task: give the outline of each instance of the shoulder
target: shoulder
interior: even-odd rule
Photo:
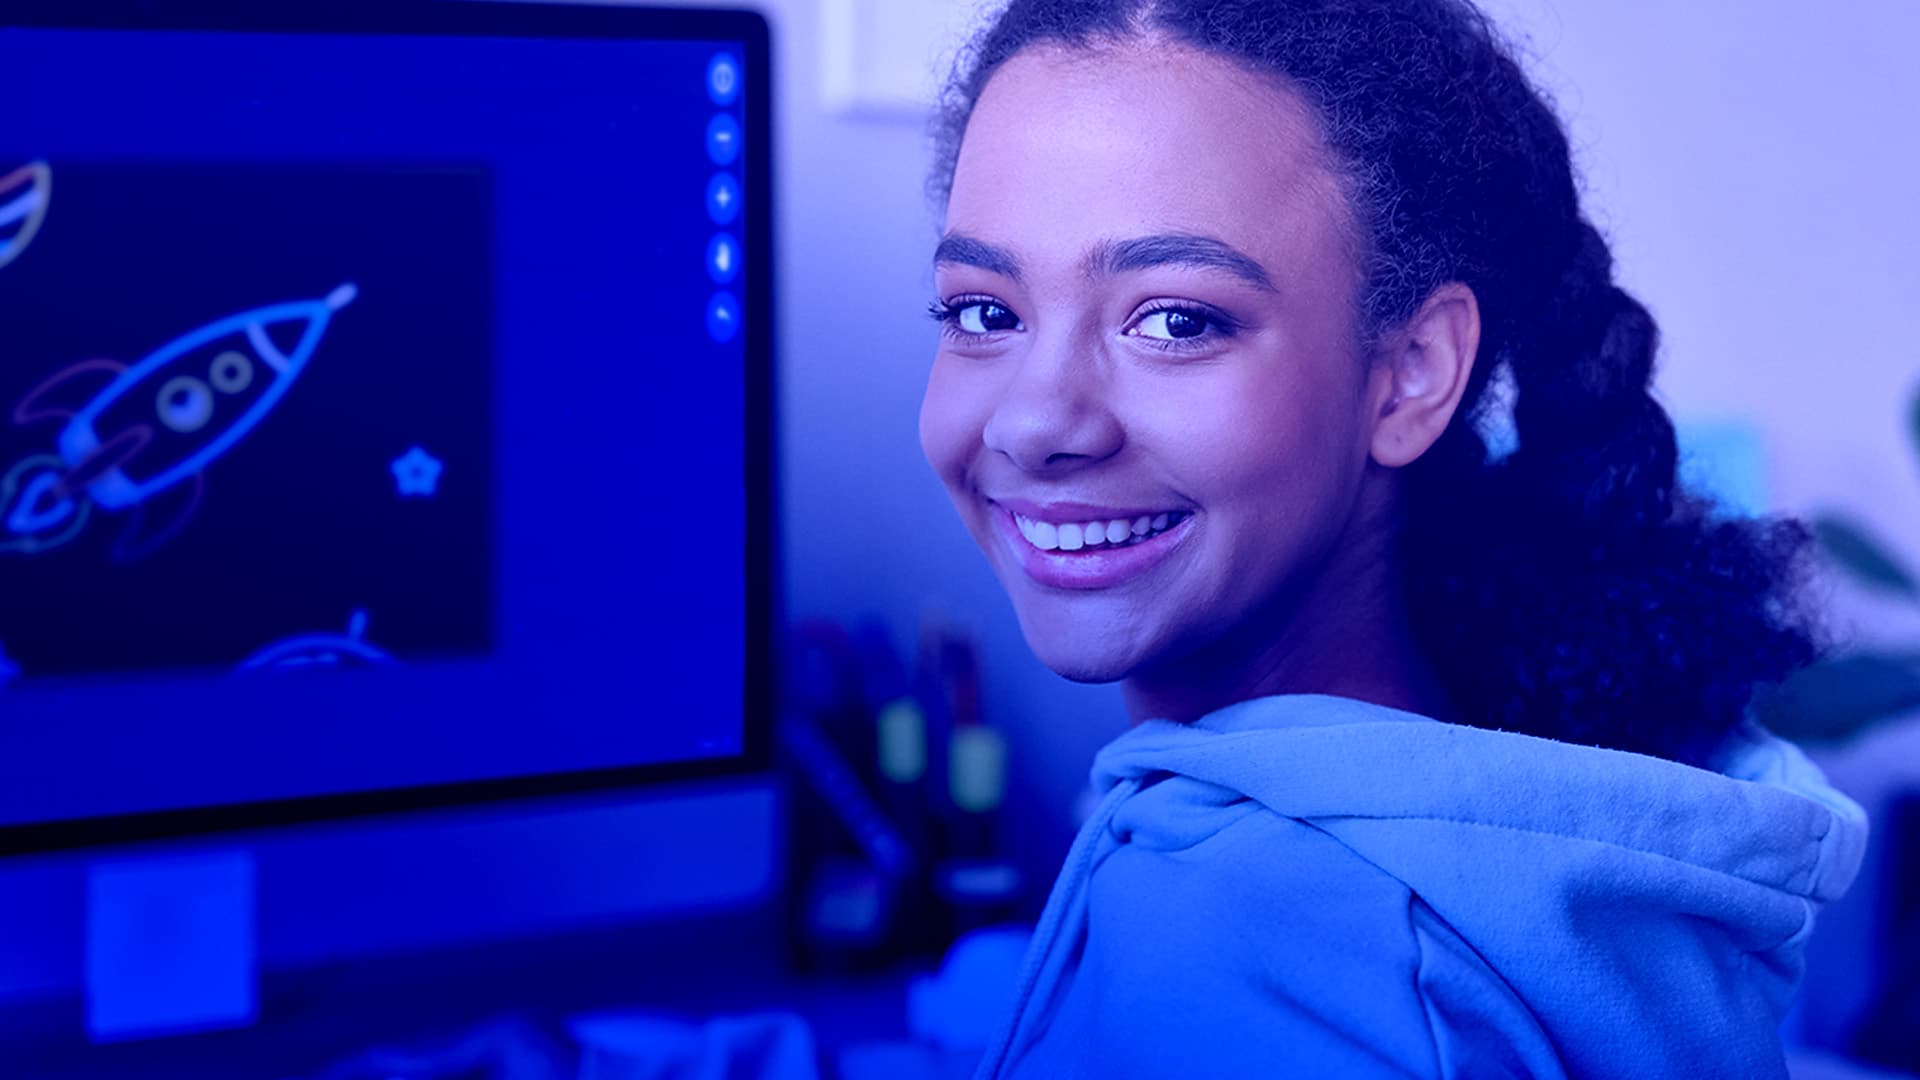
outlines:
[[[1287,1073],[1375,1077],[1553,1075],[1519,1065],[1503,1048],[1513,1041],[1545,1043],[1533,1019],[1505,982],[1404,884],[1313,825],[1251,805],[1230,823],[1184,847],[1123,844],[1097,869],[1090,883],[1087,946],[1078,983],[1089,983],[1107,1014],[1182,1018],[1172,1030],[1222,1032],[1222,1039],[1191,1042],[1223,1057],[1211,1075],[1241,1075],[1241,1068],[1285,1066]],[[1152,1043],[1151,1030],[1137,1030],[1120,1041]],[[1133,1061],[1155,1052],[1148,1044],[1129,1049]],[[1199,1066],[1187,1054],[1182,1069]]]
[[[1183,847],[1124,842],[1102,862],[1089,881],[1086,949],[1060,1020],[1068,1031],[1088,1029],[1071,1041],[1141,1075],[1171,1069],[1170,1075],[1331,1075],[1365,1077],[1426,1077],[1439,1075],[1417,986],[1419,950],[1406,918],[1410,892],[1321,831],[1296,820],[1252,807],[1227,825]],[[1114,1016],[1153,1017],[1153,1023],[1110,1024]]]
[[[1249,804],[1234,820],[1187,846],[1166,849],[1139,843],[1122,844],[1093,877],[1091,919],[1148,919],[1165,924],[1168,941],[1188,946],[1234,939],[1249,947],[1219,958],[1244,972],[1285,982],[1310,977],[1319,986],[1343,976],[1376,977],[1383,967],[1409,968],[1418,955],[1407,912],[1413,896],[1408,887],[1314,825]]]

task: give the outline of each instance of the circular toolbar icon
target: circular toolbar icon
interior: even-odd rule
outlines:
[[[714,294],[709,303],[707,311],[707,325],[710,336],[717,342],[722,344],[732,341],[739,331],[740,315],[738,303],[730,293],[724,291]]]
[[[721,233],[714,236],[710,242],[707,253],[707,267],[712,280],[717,284],[725,284],[733,280],[738,274],[740,255],[737,243],[730,234]]]
[[[739,211],[740,193],[737,183],[729,173],[718,173],[711,179],[707,191],[707,204],[710,216],[715,224],[724,226],[731,223],[737,216]]]
[[[718,113],[713,117],[708,126],[706,135],[707,147],[710,159],[715,165],[724,166],[732,164],[739,157],[741,133],[738,124],[729,113]]]
[[[740,87],[741,75],[737,60],[729,53],[719,53],[710,60],[707,71],[707,85],[711,98],[716,105],[729,106],[737,99]]]

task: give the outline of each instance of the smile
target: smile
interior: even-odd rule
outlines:
[[[1182,510],[1107,520],[1055,523],[1027,517],[996,505],[994,517],[1010,553],[1033,582],[1050,587],[1080,590],[1110,588],[1146,573],[1176,550],[1192,531],[1194,514]]]
[[[1163,512],[1156,515],[1142,515],[1130,521],[1125,519],[1057,524],[1014,514],[1015,524],[1025,539],[1039,550],[1071,552],[1102,547],[1121,548],[1144,542],[1172,528],[1188,515],[1181,512]]]

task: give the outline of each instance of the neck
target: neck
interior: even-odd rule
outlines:
[[[1132,722],[1157,718],[1186,723],[1236,702],[1280,694],[1324,694],[1345,697],[1450,721],[1455,718],[1439,677],[1413,637],[1392,556],[1392,531],[1383,513],[1360,513],[1320,566],[1297,588],[1271,606],[1255,612],[1240,627],[1194,651],[1135,674],[1123,683],[1123,697]]]

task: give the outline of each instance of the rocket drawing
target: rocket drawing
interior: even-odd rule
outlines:
[[[44,221],[51,200],[52,176],[49,164],[36,160],[0,176],[0,267],[4,267],[22,254],[31,242]]]
[[[354,610],[350,616],[345,634],[318,633],[297,635],[272,644],[258,651],[241,664],[240,672],[268,669],[285,669],[306,667],[377,666],[393,663],[392,656],[366,640],[368,618],[365,610]]]
[[[109,360],[87,360],[60,371],[29,392],[12,412],[15,425],[59,421],[55,452],[28,456],[0,478],[0,552],[31,553],[62,545],[79,533],[92,508],[128,515],[126,527],[112,550],[116,561],[136,560],[169,540],[190,519],[200,500],[204,470],[254,429],[290,389],[319,344],[334,313],[354,300],[358,289],[349,282],[319,300],[284,303],[242,312],[193,330],[130,366]]]

